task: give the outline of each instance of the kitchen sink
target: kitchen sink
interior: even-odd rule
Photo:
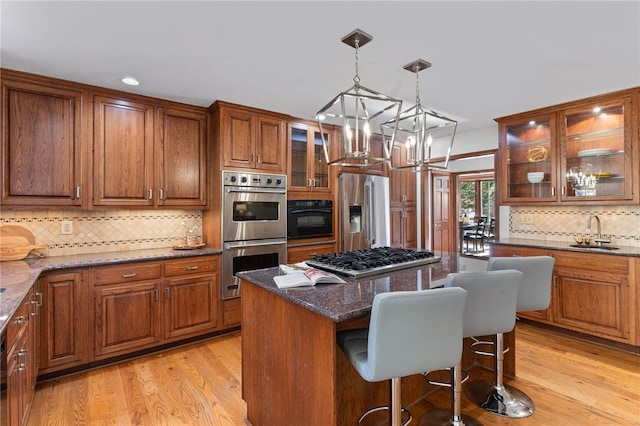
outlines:
[[[617,250],[620,248],[618,247],[604,244],[600,246],[596,245],[588,244],[590,245],[582,244],[573,244],[569,247],[588,249],[611,250]]]

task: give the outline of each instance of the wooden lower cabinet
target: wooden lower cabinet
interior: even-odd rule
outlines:
[[[217,302],[220,293],[217,274],[218,269],[218,258],[192,259],[174,261],[165,263],[165,275],[173,276],[165,281],[165,290],[164,313],[165,339],[181,338],[215,330],[218,325],[217,321],[218,315]]]
[[[314,256],[324,254],[331,254],[336,252],[336,246],[335,241],[331,243],[308,244],[295,246],[287,246],[287,263],[292,264],[304,261],[309,260]]]
[[[161,341],[160,311],[160,281],[142,281],[141,282],[101,286],[94,289],[95,329],[95,360],[123,354],[155,345]]]
[[[42,298],[40,325],[40,361],[39,374],[46,374],[84,364],[90,361],[92,356],[88,343],[90,339],[89,305],[85,302],[89,299],[88,285],[86,283],[86,270],[72,270],[60,273],[49,273],[42,276],[38,283]]]
[[[552,286],[552,298],[550,308],[544,311],[528,312],[519,312],[517,316],[631,345],[637,345],[636,332],[636,316],[634,306],[636,297],[635,280],[635,271],[632,258],[623,256],[594,253],[581,253],[575,252],[500,245],[491,245],[491,256],[523,256],[548,255],[555,258]]]
[[[35,392],[36,378],[38,359],[36,347],[38,304],[35,288],[33,287],[7,324],[6,340],[7,351],[6,356],[6,388],[2,390],[2,407],[0,423],[14,426],[26,425]]]

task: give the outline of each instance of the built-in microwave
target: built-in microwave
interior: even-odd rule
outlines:
[[[318,237],[329,236],[333,236],[333,204],[331,200],[287,200],[287,239],[294,239]]]

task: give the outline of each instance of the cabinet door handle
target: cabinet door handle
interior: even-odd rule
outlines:
[[[159,189],[159,198],[160,200],[164,200],[164,193],[163,189]]]
[[[198,266],[189,266],[184,269],[188,271],[193,271],[198,269]]]
[[[24,371],[27,369],[28,361],[28,350],[25,348],[23,348],[18,351],[17,355],[18,367],[18,371]],[[21,358],[24,358],[24,362],[20,362]]]
[[[75,190],[75,199],[80,199],[80,186],[77,186]]]
[[[165,292],[166,294],[166,299],[170,299],[170,287],[167,287]]]
[[[257,158],[257,163],[261,163],[261,157],[258,153]]]
[[[315,187],[317,186],[317,185],[315,177],[313,180],[312,178],[313,185],[311,186]]]
[[[555,192],[555,187],[553,187],[552,186],[551,191],[552,196],[553,196],[557,195],[555,194],[556,190]]]
[[[566,195],[565,192],[565,187],[563,186],[561,190],[561,194],[562,196]]]
[[[130,273],[126,274],[121,274],[122,278],[132,278],[137,276],[137,273]]]
[[[156,287],[156,289],[154,289],[155,297],[155,302],[159,302],[159,291]]]
[[[28,322],[28,316],[23,315],[16,317],[15,323],[18,325],[25,324],[23,323]]]
[[[153,191],[152,189],[148,189],[148,200],[152,200],[153,198]]]

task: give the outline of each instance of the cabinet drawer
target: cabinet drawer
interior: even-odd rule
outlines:
[[[203,258],[196,257],[180,260],[165,262],[165,277],[199,273],[209,273],[217,270],[217,258],[213,257],[205,257]]]
[[[25,298],[16,311],[7,325],[7,342],[10,346],[27,327],[29,322],[29,309],[30,301],[29,303],[31,292]]]
[[[100,285],[125,282],[160,278],[161,274],[161,263],[154,263],[152,264],[128,265],[126,266],[122,265],[110,267],[98,268],[94,269],[94,285]]]
[[[584,253],[575,253],[563,252],[558,254],[554,253],[553,257],[556,259],[555,263],[555,267],[561,267],[574,269],[606,272],[609,274],[628,275],[629,271],[629,261],[626,257],[611,255]]]

